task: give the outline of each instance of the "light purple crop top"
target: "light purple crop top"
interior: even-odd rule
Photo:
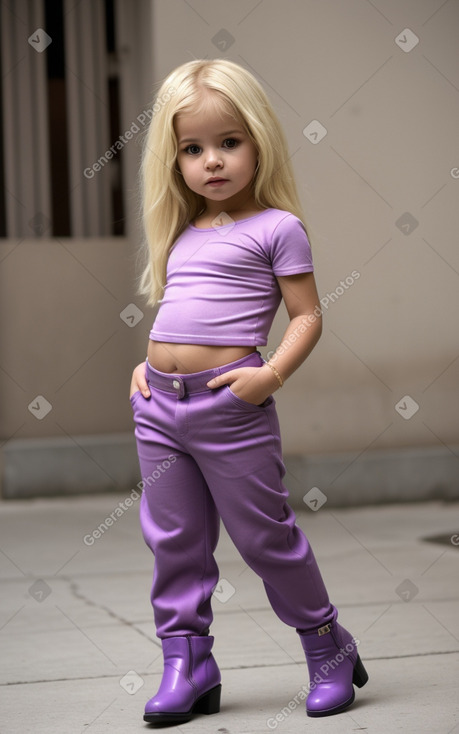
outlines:
[[[283,276],[314,271],[310,246],[303,223],[291,213],[273,208],[264,210],[255,216],[215,228],[201,229],[190,224],[178,238],[170,252],[167,265],[167,283],[149,339],[166,342],[229,346],[249,345],[254,346],[266,345],[269,331],[281,300],[281,292],[275,276]]]

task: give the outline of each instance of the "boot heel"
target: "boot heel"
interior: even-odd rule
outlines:
[[[218,713],[220,711],[221,683],[200,697],[195,703],[193,709],[193,713],[212,714]]]
[[[354,667],[353,674],[353,684],[360,688],[364,686],[367,682],[369,678],[368,674],[358,654],[357,659]]]

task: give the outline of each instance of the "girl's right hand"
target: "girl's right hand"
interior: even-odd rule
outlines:
[[[150,389],[145,377],[145,362],[143,362],[134,369],[132,376],[130,388],[130,398],[136,392],[140,391],[145,398],[149,398],[151,395]]]

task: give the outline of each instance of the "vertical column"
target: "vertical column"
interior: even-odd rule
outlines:
[[[16,0],[10,9],[5,3],[0,3],[1,25],[1,44],[3,79],[2,84],[4,127],[5,201],[7,225],[7,236],[12,237],[28,237],[45,233],[51,219],[50,194],[46,72],[46,38],[41,30],[44,24],[44,13],[43,0]]]
[[[123,130],[134,129],[135,137],[123,149],[124,207],[126,214],[126,234],[137,243],[143,236],[139,219],[139,181],[138,177],[142,144],[150,118],[142,112],[151,108],[154,94],[153,41],[153,0],[139,0],[135,3],[128,4],[122,0],[115,0],[116,38],[120,60],[119,69],[121,88],[121,122]]]
[[[66,58],[66,77],[69,137],[71,215],[71,230],[73,236],[105,236],[111,231],[110,182],[110,170],[109,161],[103,161],[98,171],[92,168],[110,147],[109,132],[109,111],[106,56],[105,11],[103,0],[83,0],[77,4],[72,0],[64,0],[64,15]],[[84,175],[85,169],[91,169],[90,177]]]

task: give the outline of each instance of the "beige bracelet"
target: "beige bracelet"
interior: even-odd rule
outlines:
[[[280,374],[274,365],[273,365],[268,362],[266,362],[267,365],[272,371],[276,377],[279,383],[279,386],[282,387],[284,383],[284,381]]]

